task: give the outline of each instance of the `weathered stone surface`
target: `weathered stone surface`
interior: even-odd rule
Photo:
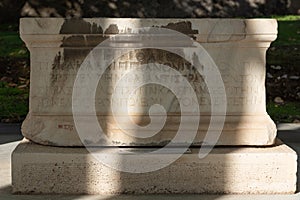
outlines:
[[[45,193],[92,194],[107,194],[132,193],[139,194],[162,193],[227,193],[250,194],[269,194],[294,193],[296,189],[297,154],[287,146],[279,142],[275,146],[266,148],[241,147],[215,148],[205,159],[199,159],[198,154],[198,148],[192,148],[190,154],[184,154],[176,161],[167,167],[157,171],[142,174],[138,173],[129,173],[117,171],[99,162],[89,153],[83,148],[67,148],[43,146],[26,141],[19,144],[12,154],[12,184],[14,193]],[[110,148],[110,153],[122,153],[119,148]],[[132,163],[132,168],[136,168],[140,163],[138,159]],[[163,160],[168,154],[158,155]],[[120,154],[120,159],[119,164],[122,165],[122,158]]]
[[[129,34],[136,38],[138,34],[130,32],[135,28],[155,26],[172,29],[187,34],[202,45],[217,65],[224,82],[227,98],[227,113],[223,131],[217,145],[273,145],[276,134],[276,127],[266,112],[265,103],[265,53],[271,42],[277,37],[277,24],[275,20],[265,19],[112,19],[89,19],[71,20],[47,18],[21,19],[20,30],[21,37],[25,42],[30,51],[31,57],[31,76],[30,111],[23,124],[22,131],[25,137],[37,143],[58,146],[81,146],[82,142],[79,138],[75,127],[72,112],[72,95],[75,77],[80,66],[85,58],[94,47],[104,40],[117,34]],[[122,76],[131,69],[138,69],[142,64],[153,62],[166,65],[180,72],[191,84],[196,92],[201,112],[198,132],[193,144],[201,144],[206,134],[210,120],[211,110],[211,100],[202,74],[194,71],[193,65],[188,61],[175,54],[160,49],[142,49],[133,51],[118,58],[113,62],[100,80],[98,85],[95,104],[99,123],[114,145],[162,145],[168,143],[175,135],[180,122],[180,109],[178,102],[172,93],[161,86],[153,85],[148,85],[135,93],[128,103],[129,115],[135,123],[142,125],[149,123],[148,110],[152,104],[161,104],[166,108],[168,116],[164,128],[154,136],[146,139],[142,139],[127,135],[117,126],[110,109],[111,101],[111,89]],[[130,91],[133,83],[129,81],[118,92],[118,97],[113,103],[118,107],[117,115],[124,116],[127,106],[121,97]],[[173,47],[172,36],[157,39],[164,45]],[[90,113],[82,113],[82,118],[86,123],[86,127],[91,127]],[[195,104],[191,97],[185,96],[184,102],[192,108]],[[115,41],[119,48],[131,44],[130,41]],[[216,101],[212,104],[218,109],[224,103]],[[193,115],[190,114],[191,121],[185,123],[188,128],[193,121]],[[218,88],[213,88],[213,93],[218,94]],[[184,50],[186,44],[181,44]],[[90,79],[86,75],[83,79]],[[82,90],[89,90],[83,86]],[[93,70],[87,73],[93,74]],[[136,136],[141,133],[137,131]],[[186,88],[181,89],[186,92]]]

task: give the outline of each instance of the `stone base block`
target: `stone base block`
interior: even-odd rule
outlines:
[[[222,193],[255,194],[294,193],[296,189],[297,156],[295,152],[287,146],[279,142],[275,146],[262,148],[240,147],[216,147],[205,159],[199,159],[198,154],[199,148],[191,148],[191,152],[184,154],[172,164],[160,170],[141,174],[137,173],[120,172],[100,163],[83,148],[67,148],[44,146],[35,144],[28,141],[23,141],[17,146],[12,155],[12,181],[14,193],[56,193],[79,194],[119,194],[124,193],[145,194],[168,193]],[[123,150],[118,148],[110,148],[110,151],[122,153]],[[140,163],[133,161],[132,166],[135,166]]]

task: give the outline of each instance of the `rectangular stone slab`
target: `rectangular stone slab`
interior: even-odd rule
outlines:
[[[266,112],[265,101],[265,53],[270,44],[277,37],[277,25],[276,20],[270,19],[114,19],[106,18],[84,19],[38,18],[23,18],[20,22],[20,33],[21,37],[30,51],[31,63],[30,107],[28,115],[22,126],[22,132],[25,137],[40,144],[59,146],[77,146],[88,145],[103,140],[94,138],[91,132],[100,133],[97,129],[98,122],[109,142],[102,145],[123,146],[139,146],[164,145],[174,138],[181,123],[181,116],[186,116],[188,120],[184,120],[182,143],[192,143],[196,145],[211,145],[205,139],[209,126],[211,128],[208,134],[222,132],[216,145],[273,145],[276,135],[276,129],[275,125]],[[99,69],[105,69],[104,65],[100,64],[86,69],[82,74],[78,75],[78,71],[84,60],[94,48],[108,39],[119,36],[109,45],[103,46],[109,49],[126,49],[138,44],[142,49],[133,50],[115,59],[109,66],[99,81],[95,97],[95,103],[86,101],[93,90],[85,84],[96,76]],[[179,48],[187,55],[193,57],[189,52],[198,47],[178,38],[179,33],[185,34],[200,44],[216,65],[225,88],[225,92],[221,90],[219,85],[211,87],[206,84],[205,79],[218,83],[216,76],[205,76],[213,68],[202,63],[200,72],[195,70],[196,61],[184,59],[172,52],[156,48],[146,48],[154,43],[162,48]],[[182,84],[178,84],[178,80],[175,76],[170,76],[170,71],[162,71],[160,76],[149,77],[153,81],[165,80],[172,84],[177,84],[182,95],[179,99],[165,87],[153,83],[134,91],[134,86],[138,80],[142,78],[146,71],[141,66],[150,63],[162,64],[177,71],[192,85],[191,89]],[[153,137],[150,133],[160,126],[164,112],[156,112],[155,120],[150,122],[149,109],[153,104],[161,104],[166,110],[167,118],[164,127]],[[133,31],[145,27],[165,28],[178,32],[167,34],[158,34],[154,40],[150,40],[147,33]],[[114,87],[124,74],[133,72],[135,78],[130,78],[113,92]],[[78,109],[79,121],[83,127],[79,132],[78,124],[74,122],[72,106]],[[188,139],[188,135],[195,123],[199,125],[194,140]],[[154,126],[145,132],[135,128],[134,124],[145,126],[150,123]],[[100,63],[110,56],[109,51],[98,57]],[[196,106],[200,107],[200,122],[196,121],[199,114],[194,112]],[[226,117],[223,129],[218,129],[222,117]],[[182,106],[189,108],[188,112],[181,112]],[[81,95],[73,95],[75,90],[82,91]],[[124,96],[133,92],[128,101]],[[228,106],[226,112],[221,112],[224,105]],[[113,104],[116,108],[113,116],[111,107]],[[142,134],[151,136],[145,138],[139,138]],[[76,76],[81,84],[75,85]],[[195,99],[190,94],[193,90],[196,95]],[[225,93],[227,103],[221,99]],[[200,62],[209,58],[201,56]],[[95,104],[95,113],[90,110]],[[217,96],[212,102],[211,95]],[[78,137],[78,132],[86,137]],[[213,114],[217,120],[210,119]],[[98,121],[93,121],[95,114]],[[216,112],[212,113],[212,106]],[[120,128],[119,123],[125,125]]]
[[[287,146],[279,142],[275,146],[271,147],[257,148],[253,147],[241,148],[226,147],[214,148],[210,154],[203,159],[199,159],[198,154],[199,148],[192,148],[190,153],[183,154],[178,160],[164,168],[156,171],[145,173],[130,173],[118,171],[101,163],[97,160],[84,148],[71,148],[51,147],[35,144],[31,142],[25,141],[19,144],[12,154],[12,184],[14,193],[52,193],[83,194],[129,194],[188,193],[225,193],[248,194],[290,194],[295,192],[296,188],[297,154]],[[109,150],[108,154],[118,154],[120,158],[117,165],[122,166],[122,158],[125,150],[113,147]],[[137,159],[131,163],[132,169],[138,169],[141,160]],[[162,161],[171,154],[157,154],[156,157],[160,157]],[[176,154],[175,150],[172,154]],[[125,156],[132,156],[128,154]]]

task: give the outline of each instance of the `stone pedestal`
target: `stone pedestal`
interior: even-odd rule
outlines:
[[[266,19],[98,19],[24,18],[20,24],[20,33],[31,54],[30,106],[28,115],[22,126],[22,133],[27,139],[16,148],[12,156],[12,174],[13,192],[19,193],[117,194],[184,193],[226,193],[249,194],[293,193],[296,189],[297,156],[293,150],[279,142],[275,143],[276,135],[276,126],[267,114],[265,104],[265,53],[270,44],[277,36],[277,20]],[[136,173],[139,167],[157,163],[166,165],[166,167],[144,173]],[[148,161],[143,160],[143,151],[149,152],[153,148],[169,147],[170,142],[173,149],[159,153],[152,151]],[[207,149],[215,145],[223,145],[213,149],[205,158],[199,158],[200,144]],[[113,162],[115,168],[92,157],[100,154]],[[151,83],[138,90],[135,89],[141,79],[144,81],[149,79]],[[118,170],[129,161],[130,172]],[[111,50],[131,49],[125,53],[119,55]],[[190,146],[190,150],[181,155],[178,151]],[[156,84],[161,81],[169,84],[170,88]],[[153,104],[159,104],[166,109],[164,113],[157,105],[153,110]],[[173,156],[176,161],[170,164],[166,162]],[[131,94],[131,98],[124,101],[123,97]],[[97,138],[102,133],[107,139]],[[140,153],[140,157],[134,157],[136,151]],[[116,58],[109,60],[112,53]],[[98,132],[98,125],[103,128]],[[93,148],[93,156],[89,151]],[[134,74],[128,78],[127,74]],[[100,80],[93,82],[95,78]]]
[[[82,106],[79,114],[87,127],[92,127],[87,132],[97,128],[93,126],[90,108],[93,103],[87,103],[84,98],[75,96],[72,103],[72,95],[75,89],[86,92],[85,97],[92,92],[86,84],[101,69],[105,69],[104,64],[96,64],[97,68],[89,67],[77,77],[82,85],[74,85],[80,66],[84,65],[84,60],[94,48],[102,42],[110,49],[123,49],[137,47],[142,49],[134,49],[119,57],[114,59],[99,81],[95,97],[95,112],[98,121],[113,146],[163,145],[171,141],[177,131],[182,116],[186,116],[189,120],[184,122],[186,126],[183,130],[187,134],[194,123],[194,119],[200,115],[199,127],[193,141],[194,145],[205,144],[204,139],[211,122],[211,132],[220,131],[216,128],[220,122],[219,118],[224,118],[224,127],[216,145],[273,145],[276,135],[276,129],[275,125],[266,112],[265,103],[265,53],[270,44],[277,37],[277,25],[276,20],[270,19],[115,19],[105,18],[85,19],[25,18],[20,20],[20,35],[30,51],[31,63],[30,110],[22,128],[22,132],[25,137],[37,143],[58,146],[82,146],[82,140],[78,136],[78,131],[75,125],[71,106]],[[142,65],[150,63],[162,64],[177,71],[191,84],[192,88],[179,84],[175,76],[171,77],[168,71],[162,71],[159,80],[166,80],[173,84],[178,84],[181,95],[182,105],[170,90],[154,84],[150,84],[136,91],[127,102],[123,97],[131,92],[136,82],[135,78],[143,78],[144,71],[139,71]],[[162,130],[152,137],[144,139],[138,137],[145,132],[134,130],[134,125],[129,125],[124,128],[119,127],[114,117],[128,116],[137,124],[144,125],[149,123],[149,108],[154,104],[161,104],[166,110],[167,118]],[[135,77],[128,79],[116,92],[112,91],[120,77],[134,69]],[[169,29],[174,32],[155,33],[154,40],[151,31],[137,31],[143,27],[153,27]],[[193,108],[182,114],[180,109],[184,106],[191,108],[199,107],[201,114],[195,113]],[[222,83],[215,86],[207,85],[207,81],[218,82],[218,73],[220,73]],[[172,52],[172,48],[178,50],[191,59],[187,60]],[[96,59],[105,60],[111,52],[95,55]],[[200,49],[201,44],[202,56],[189,54],[196,48]],[[180,34],[185,34],[194,40],[188,44]],[[213,68],[213,63],[217,66],[216,74],[207,75]],[[153,127],[159,127],[162,120],[157,120],[157,124],[153,123]],[[112,104],[117,106],[113,116],[111,108]],[[196,92],[196,99],[191,97],[190,92]],[[226,94],[227,103],[221,96]],[[110,44],[104,42],[112,37]],[[217,120],[210,119],[213,113]],[[163,113],[158,113],[156,117],[161,117]],[[126,130],[133,133],[130,135],[126,134]],[[227,109],[222,113],[224,105]],[[167,51],[160,48],[170,48]],[[198,67],[196,71],[197,62],[200,62]],[[211,59],[211,63],[204,62]],[[112,94],[116,95],[113,101]],[[213,102],[212,95],[216,97]]]
[[[180,159],[163,169],[156,171],[142,174],[138,173],[129,173],[117,171],[100,163],[87,151],[83,148],[71,148],[49,147],[32,143],[24,140],[14,151],[12,157],[12,171],[13,193],[54,193],[77,194],[131,194],[186,193],[221,193],[244,194],[283,194],[294,193],[296,189],[297,156],[295,152],[287,146],[279,142],[275,146],[266,148],[241,147],[231,148],[216,148],[204,159],[199,159],[198,154],[198,148],[191,148],[191,152],[182,155]],[[120,160],[124,156],[122,149],[118,148],[111,148],[106,154],[111,154],[120,153]],[[139,160],[131,164],[133,169],[139,165]],[[170,156],[168,154],[160,155],[163,162],[164,157]],[[119,164],[122,165],[122,159]]]

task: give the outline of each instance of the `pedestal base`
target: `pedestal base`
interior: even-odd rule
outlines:
[[[199,159],[198,154],[199,148],[192,148],[190,153],[184,154],[176,161],[170,165],[160,170],[143,174],[122,172],[115,170],[100,163],[83,148],[65,148],[44,146],[25,141],[19,144],[12,154],[12,181],[14,193],[56,193],[79,194],[117,194],[124,193],[145,194],[168,193],[223,193],[256,194],[294,193],[296,189],[297,156],[295,152],[287,146],[279,142],[273,147],[256,148],[244,147],[216,147],[205,159]],[[117,152],[121,152],[119,148],[113,148],[112,151]],[[131,163],[134,166],[140,163]]]

